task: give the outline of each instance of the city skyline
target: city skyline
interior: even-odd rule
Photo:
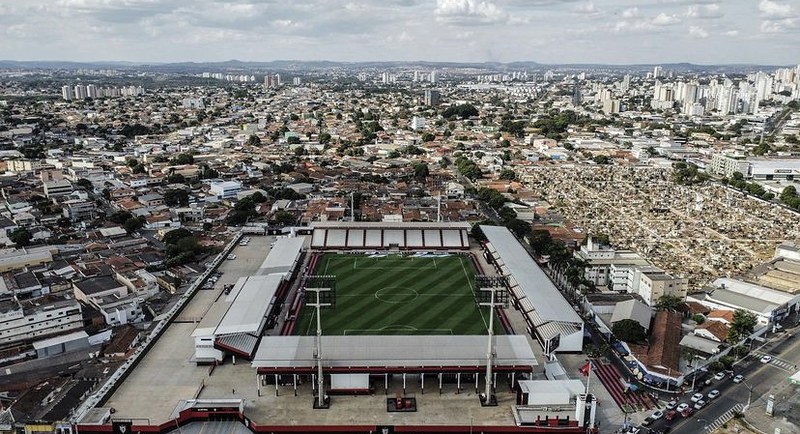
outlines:
[[[1,0],[0,22],[5,28],[4,44],[0,47],[0,58],[20,60],[171,62],[241,60],[245,61],[296,60],[364,61],[537,62],[548,64],[627,64],[687,62],[701,64],[796,64],[791,48],[800,33],[798,5],[779,0],[727,3],[704,0],[612,1],[538,0],[447,0],[425,1],[407,0],[352,2],[311,0],[289,4],[269,1],[193,2],[76,0],[16,2]]]

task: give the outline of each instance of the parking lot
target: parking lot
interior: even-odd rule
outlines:
[[[238,259],[224,261],[218,271],[222,274],[211,288],[199,290],[181,313],[158,340],[139,364],[111,397],[106,405],[116,410],[114,417],[118,419],[132,418],[139,423],[144,422],[141,415],[147,415],[148,422],[154,424],[168,420],[179,400],[195,398],[201,392],[209,375],[209,366],[196,366],[192,359],[194,352],[194,341],[191,335],[197,325],[219,297],[225,284],[233,284],[239,277],[252,274],[257,270],[265,258],[275,237],[251,237],[252,241],[246,246],[237,246],[233,252]],[[241,374],[240,378],[229,378],[231,383],[254,384],[254,374],[248,363],[244,372],[232,370],[231,375]]]

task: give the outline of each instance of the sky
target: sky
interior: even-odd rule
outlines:
[[[31,60],[167,62],[243,60],[250,61],[297,60],[364,61],[410,61],[495,62],[532,61],[543,63],[592,63],[615,64],[687,62],[702,64],[750,63],[788,65],[800,63],[800,0],[380,0],[0,0],[0,60]]]

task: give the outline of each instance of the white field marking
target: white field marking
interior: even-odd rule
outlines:
[[[452,336],[454,334],[452,329],[447,328],[437,329],[419,329],[413,326],[405,325],[393,325],[380,328],[368,329],[348,329],[344,330],[344,335],[348,335],[348,333],[373,334],[379,334],[388,330],[406,330],[414,332],[441,333],[448,333]]]
[[[471,291],[474,293],[475,290],[469,277],[469,275],[463,262],[463,258],[459,257],[459,261],[462,267],[462,269],[469,284]],[[487,329],[488,332],[488,323],[483,313],[482,312],[481,306],[475,306],[478,310],[486,329]]]

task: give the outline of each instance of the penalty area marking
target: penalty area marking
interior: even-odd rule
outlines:
[[[447,334],[454,335],[453,330],[449,328],[435,329],[420,329],[414,326],[397,324],[395,325],[390,325],[379,328],[363,329],[348,329],[344,330],[344,335],[352,334],[359,335],[365,335],[374,334],[379,335],[388,331],[406,331],[416,333],[439,334]]]

